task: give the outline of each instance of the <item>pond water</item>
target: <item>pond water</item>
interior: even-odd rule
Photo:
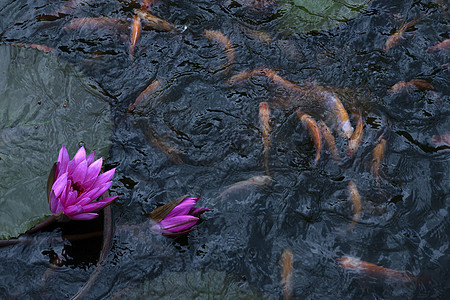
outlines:
[[[150,11],[157,17],[188,28],[181,33],[163,32],[144,27],[131,60],[129,53],[129,26],[140,1],[83,1],[63,15],[38,17],[55,11],[68,1],[43,1],[5,0],[0,3],[0,42],[5,44],[24,43],[50,46],[60,59],[71,63],[98,83],[110,100],[115,130],[107,166],[118,168],[110,194],[119,196],[112,206],[114,233],[111,247],[100,274],[89,291],[86,298],[140,297],[176,299],[191,298],[283,298],[280,259],[285,248],[292,250],[293,266],[291,297],[297,299],[424,298],[442,299],[450,292],[449,149],[449,124],[449,51],[428,52],[430,47],[448,38],[449,12],[444,1],[371,1],[361,13],[329,30],[300,33],[282,30],[276,1],[253,9],[251,4],[265,1],[156,1]],[[94,271],[102,243],[101,236],[88,239],[68,239],[61,236],[100,231],[102,227],[102,218],[91,222],[76,222],[55,225],[33,236],[32,242],[0,248],[0,298],[28,298],[61,299],[75,295]],[[354,128],[357,121],[351,111],[360,111],[364,122],[364,137],[354,157],[345,156],[348,141],[333,130],[341,161],[335,161],[324,143],[320,159],[315,163],[315,144],[295,113],[298,104],[286,91],[265,76],[254,76],[235,85],[226,83],[231,76],[254,68],[266,68],[303,87],[327,86],[339,94]],[[209,208],[194,231],[176,239],[153,234],[146,216],[159,206],[185,194],[202,197],[196,206]],[[229,185],[266,173],[258,104],[266,101],[270,108],[271,143],[268,158],[268,167],[272,181],[269,185],[241,189],[217,198]],[[349,256],[392,270],[409,271],[414,280],[399,280],[396,276],[354,272],[341,266],[336,259]],[[123,18],[124,27],[75,30],[64,28],[75,17],[101,17]],[[204,37],[204,29],[220,31],[231,40],[235,55],[227,73],[227,53],[223,46]],[[395,83],[419,78],[433,85],[434,90],[408,89],[393,93],[387,92]],[[350,181],[355,182],[361,198],[361,216],[350,230],[354,213],[348,187]],[[383,50],[386,40],[405,23],[419,18],[419,22],[407,29],[399,43],[387,51]],[[373,152],[381,136],[387,141],[377,179],[373,173]],[[127,113],[127,109],[145,88],[155,80],[161,80],[161,87]],[[308,107],[311,115],[329,122],[330,116]]]

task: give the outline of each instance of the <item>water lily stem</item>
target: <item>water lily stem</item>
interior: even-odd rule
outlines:
[[[96,279],[100,273],[102,268],[103,263],[106,257],[109,252],[111,246],[113,233],[112,212],[111,208],[112,207],[108,206],[104,208],[104,224],[103,239],[103,243],[99,258],[97,262],[96,268],[91,275],[89,279],[77,293],[72,298],[72,300],[82,299],[93,285]]]
[[[31,234],[39,231],[52,224],[56,221],[56,217],[53,215],[49,217],[41,222],[37,224],[32,228],[25,233],[27,234]]]
[[[27,234],[31,234],[39,231],[50,225],[56,221],[56,217],[52,215],[34,226],[34,227],[24,233]],[[0,240],[0,247],[2,247],[16,244],[28,241],[28,239],[11,238],[13,239],[5,240]]]

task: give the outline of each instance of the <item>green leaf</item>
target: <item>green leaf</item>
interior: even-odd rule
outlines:
[[[0,45],[0,239],[16,237],[31,228],[38,222],[51,214],[48,206],[46,186],[49,173],[58,156],[61,145],[65,144],[72,158],[82,143],[88,151],[96,150],[96,158],[101,156],[106,157],[109,151],[112,125],[108,100],[101,92],[101,88],[94,82],[85,77],[72,66],[61,62],[54,54],[46,54],[37,50],[5,45]]]
[[[281,29],[285,30],[292,33],[305,33],[315,31],[321,31],[334,28],[338,23],[347,21],[354,18],[362,11],[366,8],[370,0],[281,0],[279,12],[281,15]]]
[[[125,299],[210,299],[269,299],[266,296],[250,287],[247,283],[237,279],[235,276],[219,271],[210,270],[206,272],[197,271],[189,272],[171,272],[163,275],[153,280],[143,283],[140,287],[133,289],[126,295]]]

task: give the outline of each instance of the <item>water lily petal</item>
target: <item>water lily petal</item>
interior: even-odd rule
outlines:
[[[73,173],[73,172],[75,169],[81,162],[86,160],[86,155],[84,147],[81,147],[77,152],[72,160],[68,162],[67,172],[69,172],[69,174]]]
[[[206,211],[210,210],[208,209],[210,208],[192,208],[189,213],[189,214],[197,217],[199,216]]]
[[[88,208],[91,203],[96,203],[100,202],[101,203],[100,201],[105,200],[103,199],[97,201],[93,201],[96,199],[88,198],[84,198],[77,203],[81,205],[82,205],[86,212],[88,211]],[[109,196],[108,199],[110,198]],[[106,197],[105,199],[107,199]],[[91,210],[92,212],[92,209]]]
[[[98,215],[97,213],[80,213],[82,214],[73,215],[75,216],[71,216],[69,217],[73,220],[88,220],[93,219],[99,216]]]
[[[176,216],[172,218],[168,219],[167,218],[163,220],[159,223],[161,226],[163,230],[168,230],[172,232],[176,232],[188,229],[189,228],[196,224],[199,219],[199,218],[192,216],[189,215],[185,216]]]
[[[67,168],[67,165],[70,159],[69,160],[69,155],[65,145],[62,145],[62,147],[60,150],[58,158],[58,171],[59,173],[63,173],[66,172]],[[56,176],[58,175],[57,173]]]
[[[185,199],[184,198],[180,204],[179,204],[169,212],[165,218],[166,219],[174,217],[174,216],[187,215],[194,205],[195,205],[196,202],[197,201],[186,198]]]
[[[85,179],[84,178],[84,183],[86,186],[85,188],[89,187],[88,184],[90,185],[94,182],[90,182],[97,177],[100,171],[102,166],[103,160],[104,159],[100,158],[99,159],[89,165],[88,163],[88,167]]]
[[[68,173],[66,172],[59,176],[53,184],[52,186],[52,190],[54,191],[56,197],[59,197],[66,186],[67,185]]]
[[[82,188],[86,191],[92,190],[94,188],[94,184],[97,179],[97,177],[93,177],[92,179],[88,180],[84,179],[86,180],[82,183]]]
[[[72,190],[73,191],[69,191],[67,195],[65,202],[64,200],[64,205],[67,206],[73,205],[77,203],[79,199],[77,198],[78,194],[77,192]]]
[[[187,197],[183,199],[183,201],[187,201],[187,200],[191,201],[191,200],[195,202],[195,203],[201,198],[197,197]]]
[[[84,197],[82,198],[80,197],[77,203],[79,205],[83,207],[84,207],[88,204],[92,202],[94,200],[96,200],[89,197]]]
[[[84,208],[80,205],[77,204],[75,205],[68,206],[64,208],[64,214],[70,217],[84,212]]]
[[[59,197],[59,198],[64,206],[65,205],[67,197],[68,197],[70,192],[73,192],[72,183],[73,182],[69,179],[68,178],[66,186],[63,191]]]
[[[84,160],[77,165],[75,169],[71,175],[72,179],[74,183],[81,183],[84,181],[88,169],[87,162]]]
[[[49,207],[52,213],[56,213],[56,211],[58,200],[53,191],[53,189],[50,194],[49,201]]]
[[[112,169],[104,173],[99,175],[97,178],[97,179],[94,184],[94,187],[97,187],[102,185],[107,182],[111,180],[114,175],[115,171],[115,168]]]
[[[88,166],[92,164],[94,162],[95,156],[95,151],[92,151],[86,158],[86,159]]]
[[[87,197],[88,196],[93,200],[94,200],[101,196],[104,192],[108,190],[112,183],[111,181],[110,181],[94,189],[90,192],[87,193],[83,195],[83,197]],[[94,192],[91,192],[95,190],[95,194]]]
[[[93,189],[88,191],[80,195],[80,197],[84,198],[88,198],[92,200],[90,201],[97,199],[92,196],[96,195],[99,189],[100,188],[95,188]]]
[[[59,214],[57,213],[62,212],[64,211],[64,207],[60,201],[61,200],[57,199],[56,208],[55,206],[54,211],[51,212],[54,214]]]
[[[169,230],[165,230],[164,227],[163,229],[159,223],[154,225],[150,228],[154,232],[160,233],[166,236],[172,237],[176,237],[187,233],[191,231],[195,230],[195,228],[191,228],[186,230],[181,231],[173,232]]]
[[[77,165],[78,164],[82,161],[86,160],[86,154],[84,146],[82,146],[77,152],[72,160],[75,161]]]
[[[98,201],[92,202],[91,203],[84,206],[83,207],[85,211],[86,212],[90,212],[95,211],[99,209],[101,209],[112,203],[118,196],[115,196],[106,198],[103,199]]]

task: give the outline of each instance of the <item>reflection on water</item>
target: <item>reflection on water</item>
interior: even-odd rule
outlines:
[[[102,16],[123,20],[130,25],[136,9],[140,7],[139,1],[83,1],[72,11],[49,18],[35,17],[52,14],[67,1],[34,1],[16,1],[0,4],[0,42],[44,45],[55,49],[54,55],[73,63],[99,83],[110,97],[116,126],[109,163],[117,168],[117,179],[110,193],[120,195],[113,208],[116,231],[111,250],[100,276],[90,292],[93,298],[115,296],[129,288],[175,272],[224,271],[245,281],[253,288],[271,298],[283,298],[280,260],[286,248],[292,252],[292,277],[289,292],[292,298],[395,298],[441,298],[448,292],[449,248],[448,192],[449,147],[447,139],[449,127],[448,50],[429,52],[429,48],[447,38],[448,9],[442,1],[372,1],[363,13],[329,31],[307,34],[279,33],[276,6],[272,5],[262,13],[249,8],[252,1],[155,1],[150,13],[173,24],[188,26],[182,34],[143,28],[131,59],[129,55],[129,26],[101,27],[90,30],[68,30],[63,28],[75,17],[94,18]],[[46,276],[46,295],[64,299],[76,293],[87,279],[95,264],[80,242],[72,243],[42,239],[37,242],[0,249],[1,282],[0,294],[8,296],[35,295],[41,291],[43,275],[49,267],[53,268],[51,276]],[[329,114],[310,104],[305,110],[318,121],[322,118],[332,131],[340,160],[336,160],[324,141],[320,158],[315,165],[316,146],[295,112],[297,105],[291,91],[267,76],[252,76],[236,85],[226,84],[230,76],[258,68],[266,68],[303,89],[325,87],[341,99],[354,129],[360,112],[363,120],[363,137],[355,153],[348,157],[348,140],[337,133],[337,128]],[[198,206],[211,208],[188,236],[172,239],[152,234],[145,216],[157,207],[184,194],[203,197]],[[405,272],[417,280],[397,280],[395,276],[346,269],[336,260],[350,257],[386,270]],[[259,116],[259,104],[266,101],[270,109],[270,149],[265,150]],[[222,194],[229,187],[266,173],[267,168],[273,181],[266,185],[251,185]],[[398,43],[387,51],[382,50],[389,37],[405,24],[420,17],[420,21],[406,29]],[[230,63],[228,44],[212,43],[204,34],[205,30],[222,33],[233,46],[233,59]],[[408,88],[389,92],[396,83],[412,81],[429,83],[434,89]],[[349,182],[354,182],[360,197],[360,211],[358,217],[348,189]],[[165,83],[157,91],[135,101],[154,81]],[[59,227],[41,235],[61,236]],[[376,149],[380,143],[386,143],[382,156]],[[63,260],[62,264],[50,264],[56,257]],[[264,159],[266,150],[268,154],[267,167]]]

